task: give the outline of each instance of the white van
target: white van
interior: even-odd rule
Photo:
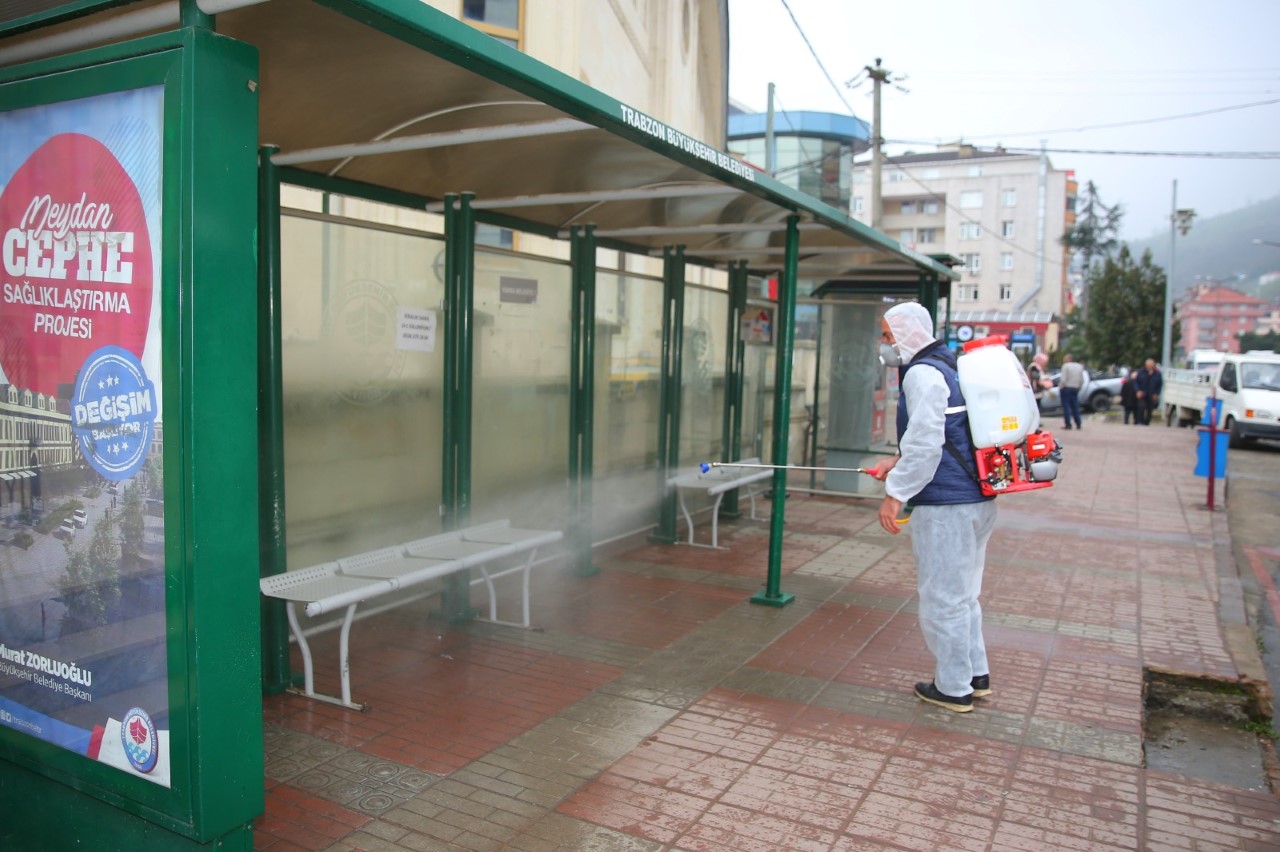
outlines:
[[[1207,349],[1195,349],[1187,354],[1187,368],[1196,371],[1215,370],[1225,357],[1225,353],[1217,350]]]
[[[1280,355],[1270,352],[1250,352],[1225,355],[1217,376],[1216,393],[1221,402],[1220,427],[1230,432],[1229,445],[1233,448],[1239,448],[1257,438],[1269,438],[1280,439]]]

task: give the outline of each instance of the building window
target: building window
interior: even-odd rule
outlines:
[[[1012,298],[1013,285],[1009,283],[1003,283],[999,285],[999,301],[1010,301]]]
[[[462,0],[462,18],[476,28],[517,49],[521,48],[521,39],[523,0]]]
[[[980,177],[983,173],[983,169],[981,165],[969,165],[967,174],[971,177]]]
[[[902,215],[914,215],[916,211],[915,201],[903,201],[901,204],[900,211]]]
[[[979,296],[979,285],[968,284],[966,285],[957,285],[956,289],[957,293],[957,301],[962,302],[974,302],[978,300]]]
[[[1003,270],[1010,270],[1014,269],[1014,254],[1011,252],[1002,252],[1000,259],[1000,268]]]
[[[480,223],[475,226],[475,244],[506,249],[514,249],[514,232],[510,229]]]
[[[981,268],[981,256],[977,253],[966,253],[959,256],[962,262],[962,268],[966,270],[971,274],[977,274]]]
[[[914,230],[909,228],[903,229],[899,232],[899,242],[904,243],[909,243],[913,241],[914,237]]]
[[[932,167],[924,169],[923,176],[926,179],[938,179],[940,176],[940,170],[936,167]]]
[[[930,200],[922,203],[922,213],[929,215],[934,215],[938,214],[940,207],[937,201]]]
[[[979,209],[983,207],[983,192],[980,190],[970,190],[961,192],[960,197],[960,205],[961,209]]]
[[[937,228],[921,228],[917,230],[917,240],[921,243],[933,243],[937,242]]]
[[[1002,203],[1004,207],[1012,207],[1016,206],[1017,200],[1017,192],[1016,188],[1008,188],[1003,190],[1002,197]]]
[[[1013,238],[1015,235],[1015,228],[1013,220],[1004,220],[1001,224],[1001,236],[1005,238]]]
[[[890,171],[888,178],[889,182],[902,182],[906,180],[906,175],[900,170]]]
[[[855,213],[860,213],[864,212],[864,198],[860,196],[854,196],[852,199],[852,211]]]
[[[976,240],[981,238],[982,233],[981,224],[969,221],[960,222],[959,231],[959,239],[964,240]]]

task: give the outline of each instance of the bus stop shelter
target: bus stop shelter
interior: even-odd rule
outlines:
[[[862,291],[918,298],[933,310],[954,275],[945,264],[910,249],[638,109],[611,98],[415,0],[222,0],[119,3],[85,1],[23,5],[0,20],[0,121],[34,149],[51,135],[80,133],[75,104],[139,92],[148,98],[137,113],[153,123],[150,183],[133,180],[164,203],[152,239],[156,317],[142,340],[95,341],[131,352],[144,377],[166,388],[158,414],[138,427],[155,433],[153,491],[163,484],[162,567],[166,588],[155,639],[165,653],[158,679],[167,700],[161,723],[137,728],[168,752],[164,785],[84,759],[84,754],[0,725],[9,760],[0,765],[0,794],[14,818],[7,837],[37,832],[70,840],[104,830],[174,848],[251,847],[250,821],[262,810],[260,688],[282,688],[290,677],[281,614],[268,606],[259,625],[258,576],[285,571],[285,447],[281,421],[280,184],[442,214],[445,250],[438,344],[443,359],[441,505],[445,529],[465,524],[471,512],[475,224],[483,223],[569,242],[572,272],[568,471],[576,529],[567,531],[585,571],[590,565],[596,250],[605,248],[663,259],[660,469],[677,466],[682,314],[687,264],[726,269],[735,339],[750,275],[778,277],[773,463],[785,466],[797,282],[803,279],[853,282]],[[759,603],[786,604],[778,583],[784,506],[777,501],[770,528],[770,577]],[[27,153],[15,151],[8,171],[42,190],[38,170],[13,170]],[[35,790],[47,806],[35,812],[19,804]],[[103,146],[119,151],[119,139],[104,131]],[[675,522],[669,502],[658,529]],[[785,471],[778,470],[774,490],[785,490]],[[741,407],[730,388],[726,410]]]

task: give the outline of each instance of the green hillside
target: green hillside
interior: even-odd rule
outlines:
[[[1227,213],[1194,221],[1190,233],[1176,236],[1176,259],[1172,291],[1177,296],[1197,280],[1207,278],[1227,282],[1236,279],[1236,288],[1248,293],[1273,298],[1280,294],[1280,289],[1273,285],[1266,293],[1258,293],[1258,280],[1261,275],[1280,271],[1280,246],[1253,244],[1255,238],[1280,243],[1280,195],[1270,199]],[[1170,250],[1170,235],[1166,233],[1130,243],[1131,252],[1140,257],[1143,250],[1150,249],[1155,263],[1167,270]]]

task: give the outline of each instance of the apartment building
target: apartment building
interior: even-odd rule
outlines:
[[[1076,184],[1073,171],[1054,169],[1047,156],[958,144],[939,147],[934,153],[912,153],[883,159],[881,181],[882,210],[880,231],[926,254],[948,253],[961,259],[962,279],[952,286],[952,311],[978,312],[1001,319],[1028,314],[1061,316],[1072,300],[1068,279],[1070,256],[1059,240],[1074,223]],[[852,215],[860,221],[871,223],[870,164],[859,162],[853,170]],[[1039,333],[1047,323],[1037,323]]]
[[[1239,352],[1239,334],[1265,332],[1271,329],[1276,306],[1265,300],[1242,293],[1215,281],[1200,282],[1190,288],[1176,304],[1176,320],[1179,324],[1181,333],[1179,347],[1185,352],[1197,349],[1212,349],[1229,352]]]

